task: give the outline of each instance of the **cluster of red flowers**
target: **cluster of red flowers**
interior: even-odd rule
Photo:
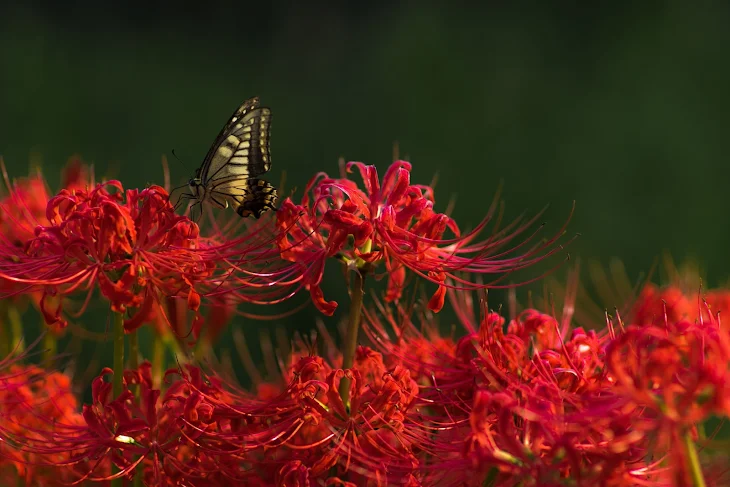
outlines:
[[[386,300],[393,301],[401,297],[408,270],[438,285],[438,289],[428,303],[430,309],[437,311],[443,306],[448,280],[453,288],[468,290],[511,286],[499,283],[510,273],[528,267],[558,251],[555,244],[564,232],[564,228],[553,237],[527,248],[535,233],[511,248],[505,248],[533,225],[538,217],[525,222],[517,221],[481,240],[476,240],[494,218],[496,204],[492,205],[479,225],[469,233],[462,234],[456,222],[446,214],[434,212],[434,192],[429,186],[411,184],[411,163],[396,160],[387,170],[381,182],[375,167],[356,162],[347,163],[346,172],[341,178],[331,178],[325,173],[319,173],[307,184],[301,204],[297,205],[289,198],[283,201],[277,215],[277,224],[283,232],[279,242],[282,257],[304,269],[300,282],[309,290],[316,307],[326,315],[332,315],[338,303],[325,300],[320,286],[327,258],[335,258],[360,271],[367,271],[382,261],[387,271],[388,283]],[[459,274],[497,275],[493,281],[479,284],[464,278]],[[353,168],[357,169],[364,183],[364,190],[346,176]],[[450,238],[445,237],[447,230],[453,234]]]
[[[709,418],[730,416],[729,390],[730,338],[717,320],[664,322],[660,324],[628,325],[618,318],[601,331],[563,328],[555,317],[529,308],[510,321],[490,311],[474,320],[468,293],[453,291],[466,333],[461,339],[444,338],[427,318],[416,324],[407,310],[385,305],[367,311],[364,327],[372,347],[360,346],[352,369],[337,369],[338,355],[321,357],[299,342],[279,380],[258,385],[255,392],[244,391],[210,371],[193,366],[169,370],[164,390],[154,389],[148,362],[125,373],[125,392],[114,398],[104,372],[93,383],[93,399],[80,416],[72,412],[31,413],[36,423],[30,438],[15,430],[11,437],[34,459],[55,462],[64,479],[109,480],[109,461],[117,466],[117,476],[141,475],[146,485],[351,485],[692,485],[693,442],[701,438],[698,428]],[[338,390],[344,375],[352,379],[345,401]],[[52,424],[37,420],[53,416]]]
[[[201,237],[197,224],[173,212],[166,189],[156,186],[124,192],[119,182],[63,190],[48,200],[33,232],[14,242],[6,233],[0,249],[0,280],[7,295],[40,290],[44,296],[71,296],[79,290],[98,291],[116,315],[126,315],[125,331],[133,337],[141,325],[166,323],[179,336],[187,309],[196,312],[195,329],[205,326],[217,335],[241,302],[277,303],[306,288],[319,311],[330,316],[337,304],[326,300],[320,285],[327,257],[366,277],[383,262],[389,283],[383,300],[376,299],[363,306],[362,338],[351,363],[323,327],[315,344],[296,338],[286,355],[278,356],[278,372],[246,390],[220,369],[188,361],[169,368],[162,379],[155,374],[164,364],[164,353],[139,365],[131,359],[124,368],[103,368],[91,385],[91,402],[78,408],[69,376],[33,365],[21,353],[0,363],[0,480],[31,485],[107,484],[163,486],[272,485],[284,487],[326,486],[703,485],[722,482],[727,453],[711,451],[714,434],[703,431],[708,419],[730,417],[730,336],[718,316],[730,303],[730,292],[714,291],[697,299],[677,288],[644,287],[626,316],[607,316],[591,329],[572,325],[576,293],[569,292],[563,316],[529,307],[507,318],[490,310],[483,298],[475,308],[474,291],[502,286],[500,278],[555,253],[558,236],[536,245],[513,241],[534,222],[516,223],[482,240],[477,237],[491,220],[494,207],[475,231],[463,235],[451,217],[434,211],[433,189],[410,183],[411,164],[400,161],[390,166],[381,183],[374,167],[352,162],[364,180],[364,190],[345,176],[335,179],[319,173],[310,183],[300,205],[285,199],[274,218],[252,225],[242,235],[215,225],[213,237]],[[437,284],[437,290],[423,306],[403,303],[407,271]],[[443,336],[434,316],[448,302],[458,318],[462,334]],[[47,319],[61,320],[62,314],[41,306]],[[17,189],[1,205],[25,200]],[[198,310],[211,305],[207,316]]]
[[[6,185],[11,189],[10,194],[0,200],[0,244],[7,249],[15,248],[20,251],[29,240],[33,238],[35,229],[40,225],[48,225],[46,210],[50,196],[45,180],[40,172],[11,183],[0,160],[0,169]],[[28,285],[0,278],[0,295],[7,297],[19,304],[28,299],[38,308],[42,306],[52,309],[61,308],[58,299],[53,300],[46,296],[38,289],[30,289]],[[72,191],[93,184],[93,178],[89,167],[85,165],[77,158],[72,158],[64,169],[62,176],[62,187]],[[6,249],[4,257],[12,262],[17,258],[16,253]],[[2,257],[0,257],[0,270],[2,267]]]
[[[125,327],[129,332],[160,317],[167,319],[162,303],[166,297],[186,300],[188,309],[198,312],[203,292],[217,297],[228,279],[242,287],[257,285],[255,272],[249,271],[242,277],[231,278],[232,269],[240,269],[243,261],[255,263],[276,255],[271,234],[252,232],[242,239],[220,234],[208,239],[200,236],[198,226],[187,217],[176,215],[166,190],[154,185],[141,190],[124,190],[121,183],[113,180],[102,184],[84,186],[77,180],[70,181],[56,196],[48,198],[42,178],[32,178],[27,181],[13,186],[11,194],[0,203],[6,227],[2,228],[5,242],[0,252],[0,283],[10,288],[9,296],[31,292],[41,293],[40,308],[48,324],[65,325],[62,306],[64,298],[86,290],[86,298],[73,315],[81,316],[96,289],[108,301],[111,309],[126,316]],[[192,329],[196,337],[202,325],[202,318],[198,313]],[[87,173],[72,166],[72,174]],[[244,293],[237,293],[238,301],[246,300]]]
[[[89,467],[82,462],[72,462],[72,452],[60,449],[51,451],[46,447],[55,434],[57,424],[83,425],[83,419],[77,408],[77,400],[71,388],[70,377],[58,372],[49,372],[37,366],[24,364],[21,356],[10,355],[0,362],[0,443],[0,482],[4,485],[14,485],[19,477],[25,480],[25,485],[46,485],[47,479],[55,479],[60,483],[71,484]]]

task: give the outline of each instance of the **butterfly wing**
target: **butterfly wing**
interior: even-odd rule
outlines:
[[[215,185],[217,181],[231,177],[246,178],[258,176],[268,171],[271,167],[270,144],[270,135],[271,113],[270,108],[260,107],[258,98],[251,98],[243,103],[234,113],[219,134],[207,155],[200,169],[199,177],[205,186]]]
[[[278,195],[276,189],[268,182],[261,179],[254,178],[246,180],[246,190],[242,198],[236,200],[237,206],[236,211],[242,217],[254,216],[258,219],[266,210],[275,210],[275,203]]]
[[[277,196],[277,191],[271,184],[257,177],[271,168],[270,139],[271,110],[265,107],[259,107],[259,98],[251,98],[242,104],[234,113],[219,134],[199,170],[198,175],[208,198],[219,207],[228,207],[227,202],[232,201],[239,215],[246,217],[253,215],[258,219],[267,209],[274,209]]]

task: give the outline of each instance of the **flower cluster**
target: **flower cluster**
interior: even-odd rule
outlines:
[[[34,237],[35,229],[40,225],[48,225],[46,210],[50,197],[46,182],[40,171],[30,177],[11,182],[3,164],[0,160],[0,170],[9,193],[0,199],[0,246],[11,249],[0,253],[0,268],[10,268],[17,262],[17,252],[23,249],[26,242]],[[14,306],[24,307],[26,301],[30,301],[36,308],[58,310],[59,317],[61,308],[60,297],[43,299],[43,293],[37,289],[29,288],[28,284],[15,282],[0,277],[0,296],[9,297]],[[74,157],[70,159],[62,172],[62,187],[70,190],[81,189],[93,184],[93,178],[91,168],[81,162],[79,158]],[[59,326],[51,329],[59,332]]]
[[[337,302],[326,300],[320,286],[327,258],[335,258],[360,271],[368,271],[382,261],[387,272],[388,280],[386,300],[393,301],[401,297],[408,270],[436,284],[438,288],[429,301],[429,308],[437,312],[443,306],[448,281],[455,282],[451,287],[469,290],[484,288],[510,287],[500,283],[507,274],[532,265],[559,250],[554,244],[563,234],[563,228],[555,237],[527,247],[533,235],[514,245],[515,240],[535,223],[537,217],[525,222],[518,221],[479,241],[480,234],[494,218],[497,206],[493,204],[480,224],[472,231],[462,234],[456,222],[446,214],[435,212],[433,191],[430,187],[411,183],[411,164],[405,161],[397,161],[388,168],[381,182],[375,167],[356,162],[346,164],[347,174],[356,169],[363,181],[363,188],[347,177],[331,178],[325,173],[318,173],[308,184],[300,204],[296,204],[289,198],[283,201],[277,215],[277,222],[283,234],[279,242],[282,257],[302,268],[301,285],[308,289],[317,308],[326,315],[333,315]],[[494,275],[496,279],[480,285],[458,274]]]
[[[693,296],[675,285],[661,288],[649,283],[642,290],[632,310],[635,323],[640,325],[659,324],[681,320],[692,322],[701,319],[711,320],[719,312],[725,312],[730,310],[730,291],[723,289],[710,290],[702,296],[702,301],[698,299],[697,293]]]
[[[34,236],[34,231],[37,225],[47,225],[46,208],[50,197],[45,180],[40,172],[29,177],[11,183],[4,166],[0,166],[5,183],[11,193],[0,200],[0,242],[10,245],[21,247]],[[89,185],[93,185],[93,178],[90,174],[92,170],[77,158],[71,158],[62,172],[62,187],[70,191],[85,189]]]
[[[24,478],[27,485],[50,485],[56,482],[71,483],[78,478],[83,462],[74,462],[70,450],[49,451],[44,447],[55,434],[57,424],[80,425],[83,421],[78,411],[77,400],[72,390],[70,379],[67,375],[57,372],[48,372],[39,367],[22,363],[22,357],[9,356],[0,362],[0,436],[0,480],[3,485],[11,485],[19,478]],[[66,465],[63,469],[52,468],[58,465]]]
[[[127,329],[134,329],[148,319],[158,294],[186,297],[191,309],[197,309],[200,299],[193,284],[209,277],[212,272],[211,265],[196,254],[197,227],[188,220],[172,213],[166,192],[160,187],[152,186],[141,191],[129,190],[125,193],[119,181],[111,181],[88,190],[64,190],[49,200],[45,216],[50,224],[36,226],[35,237],[26,242],[23,250],[15,255],[14,273],[6,272],[3,277],[14,282],[44,287],[44,298],[58,294],[67,295],[84,288],[90,293],[97,287],[115,312],[125,313],[130,309],[139,309],[126,323]],[[60,307],[51,313],[43,306],[48,323],[60,320]]]
[[[105,459],[117,466],[117,476],[131,479],[137,471],[147,485],[173,485],[185,478],[186,485],[315,485],[558,485],[571,481],[575,485],[691,485],[693,442],[699,439],[697,427],[712,416],[730,416],[729,374],[730,338],[715,321],[633,325],[616,320],[600,331],[563,327],[556,317],[528,308],[510,321],[491,311],[472,322],[469,309],[459,309],[466,334],[460,339],[441,337],[429,319],[416,324],[407,310],[383,304],[366,312],[365,331],[374,347],[359,346],[352,369],[337,369],[338,356],[325,358],[298,341],[279,380],[258,384],[254,391],[245,391],[214,373],[192,366],[169,370],[164,391],[153,387],[148,363],[125,373],[126,389],[115,398],[103,374],[94,381],[92,404],[83,407],[83,424],[58,422],[53,433],[54,447],[42,449],[32,442],[34,455],[57,455],[64,451],[76,452],[72,460],[86,460],[88,471],[81,473],[78,465],[66,472],[88,480],[111,479]],[[453,291],[454,302],[464,307],[470,300],[462,291]],[[345,376],[351,380],[346,398],[340,395],[340,383]]]
[[[19,240],[22,244],[2,247],[4,265],[0,263],[0,280],[23,287],[22,292],[37,290],[43,291],[39,306],[48,324],[64,323],[60,298],[83,291],[88,293],[76,315],[82,314],[96,288],[109,303],[112,311],[126,315],[125,328],[128,332],[165,315],[161,302],[166,298],[184,299],[188,309],[198,312],[201,302],[201,292],[207,292],[221,300],[222,282],[229,277],[240,288],[246,287],[246,278],[252,285],[256,282],[249,276],[232,278],[233,268],[240,269],[240,262],[247,258],[255,260],[266,254],[265,237],[261,235],[221,243],[219,238],[201,238],[197,224],[175,213],[166,190],[154,185],[142,190],[124,190],[119,181],[110,181],[87,189],[65,188],[47,201],[42,218],[37,221],[32,237]],[[199,332],[202,321],[199,314],[193,329],[195,335]],[[20,198],[16,191],[11,197]],[[252,259],[249,251],[256,254]]]
[[[174,212],[165,187],[125,190],[119,181],[84,185],[69,183],[56,196],[30,192],[19,182],[1,204],[13,209],[0,222],[0,290],[8,297],[40,292],[40,308],[47,321],[63,322],[61,299],[85,290],[86,298],[77,313],[83,315],[96,290],[115,317],[113,364],[100,363],[89,386],[91,400],[79,405],[68,375],[38,366],[26,354],[0,361],[0,479],[4,484],[49,485],[217,486],[240,485],[292,487],[319,486],[629,486],[721,484],[729,457],[705,431],[709,420],[730,418],[730,337],[718,314],[730,306],[730,292],[720,289],[695,297],[682,288],[645,285],[634,302],[602,304],[629,310],[616,316],[584,310],[576,297],[577,273],[570,280],[560,317],[552,304],[519,308],[514,290],[508,317],[488,308],[485,296],[475,305],[476,292],[504,285],[504,277],[560,251],[559,236],[532,245],[532,236],[516,241],[535,221],[517,222],[486,237],[479,237],[496,215],[494,205],[476,229],[465,234],[450,216],[434,211],[433,189],[410,182],[411,164],[397,160],[380,179],[374,167],[351,162],[345,170],[358,172],[364,184],[320,173],[311,180],[299,205],[287,198],[272,219],[249,224],[211,221],[211,234],[204,236],[196,223]],[[268,304],[285,301],[304,288],[322,314],[332,315],[337,303],[325,299],[321,280],[328,257],[340,261],[356,278],[343,347],[322,325],[314,342],[281,331],[279,343],[261,342],[267,373],[261,375],[239,329],[232,337],[252,381],[251,388],[238,385],[229,356],[216,357],[210,349],[242,302]],[[383,298],[363,302],[362,277],[378,274],[380,266],[389,280]],[[438,287],[432,295],[414,303],[401,299],[411,278],[424,278]],[[139,361],[138,330],[144,324],[154,325],[152,360]],[[191,352],[182,339],[192,310],[194,337],[206,326],[206,341]],[[445,336],[435,313],[449,304],[459,323]],[[0,315],[0,338],[9,334]]]

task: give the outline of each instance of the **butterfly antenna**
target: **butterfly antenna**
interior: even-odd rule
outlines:
[[[172,154],[175,158],[179,162],[187,169],[187,167],[183,162],[177,155],[175,152],[175,149],[172,149]]]

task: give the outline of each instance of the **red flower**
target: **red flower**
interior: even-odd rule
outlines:
[[[0,160],[0,171],[10,192],[6,197],[0,199],[0,245],[14,249],[22,249],[27,241],[34,237],[34,231],[38,225],[47,225],[46,208],[50,198],[45,181],[40,172],[27,178],[22,178],[11,183],[5,170],[4,164]],[[0,276],[0,296],[12,296],[16,302],[21,298],[28,297],[35,307],[48,315],[60,315],[60,298],[49,298],[42,302],[43,293],[26,285],[7,280]],[[77,158],[71,158],[62,172],[62,187],[71,191],[89,186],[92,179],[89,168]],[[0,253],[0,274],[6,265],[3,261],[8,261],[7,265],[13,266],[16,250],[12,250],[6,253]]]
[[[35,237],[26,243],[26,251],[15,255],[17,263],[2,274],[7,279],[44,288],[44,300],[57,294],[68,295],[81,288],[89,289],[89,295],[96,285],[115,311],[139,310],[124,324],[131,331],[149,319],[159,293],[166,295],[186,295],[194,306],[198,302],[192,284],[209,276],[213,264],[202,259],[194,250],[197,245],[197,227],[186,218],[175,215],[162,188],[153,186],[140,192],[133,190],[127,191],[124,198],[121,183],[112,181],[88,191],[78,190],[73,191],[63,190],[49,201],[46,211],[48,225],[36,227]],[[45,317],[49,323],[60,319],[60,307],[53,314],[46,312]]]
[[[709,290],[702,300],[697,292],[688,293],[675,285],[660,288],[650,283],[645,285],[632,309],[632,314],[629,319],[633,323],[641,326],[656,325],[663,325],[667,323],[673,323],[684,320],[692,322],[699,319],[712,321],[719,312],[723,317],[730,309],[730,292],[723,289]]]
[[[608,370],[616,383],[616,388],[637,406],[652,411],[657,430],[667,442],[673,431],[685,432],[712,415],[726,416],[730,411],[730,375],[727,368],[730,363],[730,337],[712,321],[693,323],[681,321],[661,326],[631,326],[608,344],[606,353]]]
[[[331,315],[338,304],[325,300],[320,286],[326,258],[334,257],[352,267],[362,269],[383,262],[388,275],[388,301],[399,299],[404,285],[407,269],[437,284],[438,288],[429,303],[431,310],[441,310],[447,287],[470,289],[509,286],[497,283],[506,274],[529,266],[555,252],[553,245],[563,232],[549,240],[522,251],[531,237],[509,249],[505,248],[536,221],[516,222],[484,240],[477,240],[478,236],[494,216],[496,205],[492,206],[484,219],[475,230],[463,235],[455,221],[445,214],[434,212],[433,190],[427,186],[410,184],[411,164],[397,160],[387,171],[381,182],[375,167],[354,162],[347,165],[348,173],[355,167],[363,178],[364,190],[348,178],[333,179],[322,172],[314,177],[307,186],[300,206],[288,199],[283,202],[277,214],[278,227],[287,234],[279,242],[282,257],[302,267],[301,283],[309,290],[316,307],[325,314]],[[459,272],[501,276],[495,280],[482,285],[458,277]]]
[[[36,366],[20,364],[20,357],[8,357],[0,362],[0,439],[0,479],[3,485],[15,484],[19,478],[24,479],[27,485],[54,485],[67,484],[78,478],[77,466],[73,459],[73,452],[69,450],[46,451],[48,439],[55,434],[57,424],[77,425],[83,422],[81,416],[77,411],[77,403],[72,391],[70,378],[62,373],[47,371]]]
[[[407,485],[404,481],[416,475],[418,462],[413,452],[414,433],[409,430],[415,426],[407,420],[419,389],[404,367],[386,368],[379,353],[360,347],[353,370],[332,369],[319,356],[301,356],[283,376],[289,382],[278,392],[259,387],[266,395],[257,397],[241,392],[215,396],[201,390],[199,394],[202,400],[214,406],[213,416],[219,426],[215,431],[209,429],[210,439],[230,445],[243,445],[242,459],[247,467],[239,473],[239,481],[259,482],[265,485],[306,485],[326,481],[336,482],[337,477],[362,485]],[[351,378],[349,408],[345,406],[338,390],[340,382],[346,373]],[[199,386],[191,383],[190,388],[197,391]],[[210,382],[221,384],[216,378]]]
[[[568,478],[580,485],[629,485],[660,478],[660,470],[646,462],[648,452],[660,456],[667,449],[656,449],[651,440],[654,421],[626,396],[606,370],[606,345],[609,333],[574,329],[550,316],[529,308],[508,322],[495,313],[483,312],[481,319],[476,319],[471,309],[456,309],[468,334],[457,342],[438,336],[438,329],[427,318],[421,323],[413,323],[410,311],[400,308],[394,314],[389,307],[380,306],[380,314],[367,309],[363,326],[367,336],[379,346],[389,367],[398,364],[415,372],[420,388],[411,410],[420,412],[407,418],[423,431],[434,431],[427,441],[416,442],[423,450],[418,456],[421,483],[432,485],[513,485],[520,482],[530,485],[559,485]],[[472,301],[455,290],[453,304],[464,307]]]
[[[213,486],[226,485],[238,471],[238,448],[233,448],[210,441],[217,427],[212,404],[203,400],[199,392],[192,392],[187,381],[175,381],[163,392],[153,388],[149,363],[144,363],[139,369],[125,372],[125,389],[119,397],[111,397],[112,384],[103,379],[112,372],[107,368],[92,383],[92,404],[83,406],[83,420],[78,423],[58,422],[48,434],[45,446],[39,442],[30,449],[40,456],[51,457],[65,451],[71,457],[66,461],[73,465],[85,459],[86,470],[76,466],[76,480],[101,481],[119,477],[131,477],[140,468],[146,485],[179,485],[184,480],[187,485]],[[214,390],[194,378],[201,377],[193,368],[187,378],[210,397],[214,396]],[[119,472],[112,475],[102,466],[114,463]],[[137,387],[139,400],[128,388]]]
[[[673,286],[661,289],[650,283],[643,288],[639,297],[633,308],[633,320],[636,324],[641,325],[662,324],[666,322],[674,322],[684,319],[693,319],[697,314],[697,303],[693,303],[686,297],[681,289]]]
[[[248,281],[254,286],[255,273],[245,273],[240,263],[272,252],[274,247],[266,247],[266,237],[245,235],[232,240],[206,239],[199,237],[197,225],[186,217],[176,215],[165,190],[158,186],[151,186],[143,190],[123,190],[119,181],[111,181],[90,190],[63,190],[49,201],[46,210],[48,224],[36,226],[35,237],[27,241],[23,249],[3,247],[7,263],[0,268],[0,276],[13,282],[28,285],[43,291],[41,308],[48,323],[60,321],[61,302],[50,303],[55,296],[66,296],[84,288],[88,293],[86,303],[96,287],[110,303],[112,310],[128,314],[124,327],[129,331],[154,320],[157,314],[164,313],[160,304],[164,297],[185,298],[188,309],[198,312],[202,292],[220,295],[220,283],[229,278],[236,283],[235,291],[240,300]],[[199,317],[194,323],[194,333],[198,333],[203,321]],[[243,277],[235,277],[234,271],[240,271]]]
[[[28,240],[34,236],[33,232],[36,225],[47,223],[45,216],[46,206],[50,198],[46,189],[45,180],[39,175],[13,182],[11,194],[0,201],[0,236],[6,244],[21,247]]]
[[[10,182],[4,165],[0,163],[0,170],[10,191],[9,195],[0,200],[0,243],[21,247],[30,239],[34,237],[35,228],[39,225],[49,225],[46,216],[46,208],[50,198],[45,180],[40,173],[16,181]],[[89,167],[82,163],[79,158],[75,157],[69,160],[62,172],[62,187],[71,192],[85,188],[93,183]]]

